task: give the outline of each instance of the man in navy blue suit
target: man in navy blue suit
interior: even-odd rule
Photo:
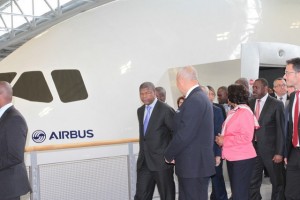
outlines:
[[[214,142],[213,149],[215,157],[215,166],[216,174],[211,177],[212,181],[212,191],[210,196],[210,200],[228,200],[228,198],[224,179],[223,172],[223,167],[222,169],[223,162],[221,158],[221,148],[216,144],[218,143]],[[221,132],[222,126],[224,119],[223,114],[221,108],[218,107],[214,105],[212,101],[213,110],[214,124],[214,136],[218,136]],[[209,88],[204,86],[201,86],[202,91],[206,93],[209,97]]]
[[[175,126],[174,129],[174,135],[165,152],[165,158],[166,162],[175,164],[175,171],[178,178],[179,188],[179,200],[191,200],[208,199],[208,185],[210,177],[215,173],[215,158],[212,150],[213,148],[214,137],[213,132],[213,111],[211,103],[206,95],[199,87],[197,73],[195,69],[191,66],[187,66],[178,71],[176,80],[178,89],[184,95],[186,99],[177,111],[174,117]]]

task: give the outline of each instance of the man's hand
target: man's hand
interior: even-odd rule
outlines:
[[[272,159],[275,163],[279,163],[283,161],[283,156],[279,155],[274,155],[273,159]]]
[[[287,161],[288,162],[286,157],[285,159],[284,157],[284,161],[285,165],[287,165]]]
[[[175,160],[173,159],[170,163],[169,161],[165,159],[165,162],[169,164],[175,164]]]
[[[216,156],[215,159],[216,163],[215,166],[219,166],[221,162],[221,157],[220,156]]]
[[[219,135],[215,137],[215,141],[220,147],[224,145],[223,144],[224,136],[223,136],[219,134]]]

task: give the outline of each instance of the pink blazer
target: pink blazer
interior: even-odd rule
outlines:
[[[224,138],[223,142],[222,155],[223,159],[230,161],[235,161],[248,159],[256,157],[256,153],[252,143],[255,127],[254,117],[252,111],[247,109],[241,108],[236,109],[232,110],[228,113],[228,116],[232,114],[231,118],[227,120],[227,123],[224,122],[223,127]]]

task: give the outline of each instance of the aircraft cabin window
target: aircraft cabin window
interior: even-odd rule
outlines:
[[[10,72],[6,73],[0,73],[0,81],[5,81],[9,83],[13,82],[12,81],[15,77],[17,73],[15,72]]]
[[[21,74],[21,75],[13,87],[14,95],[14,96],[25,99],[30,101],[41,102],[45,102],[50,103],[53,99],[52,95],[44,77],[43,73],[40,71],[31,71],[29,72],[25,72]]]
[[[51,74],[57,90],[60,98],[62,102],[66,103],[86,99],[88,96],[88,94],[83,81],[80,71],[76,70],[53,70]]]

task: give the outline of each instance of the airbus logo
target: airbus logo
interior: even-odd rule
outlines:
[[[89,138],[93,138],[94,136],[93,130],[89,129],[87,130],[77,130],[59,131],[52,131],[48,139],[51,140],[60,140],[75,139],[80,138],[78,139]],[[32,140],[36,143],[40,143],[44,142],[47,137],[45,132],[41,130],[37,130],[33,132],[32,136]]]
[[[37,143],[41,143],[45,141],[46,137],[46,133],[44,131],[40,130],[37,130],[33,132],[32,136],[32,140]]]

